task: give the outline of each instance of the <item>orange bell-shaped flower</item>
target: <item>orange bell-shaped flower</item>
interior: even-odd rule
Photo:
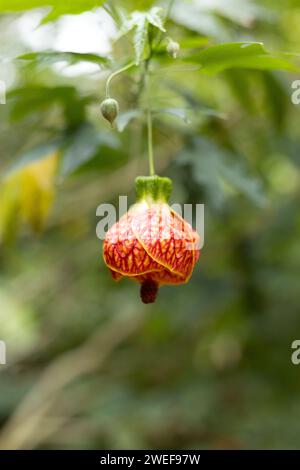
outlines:
[[[150,303],[155,301],[158,289],[163,284],[180,284],[188,282],[192,274],[196,262],[199,256],[199,236],[195,230],[167,204],[172,188],[171,179],[154,176],[150,177],[137,177],[136,182],[137,202],[129,210],[107,233],[104,242],[103,249],[104,259],[115,280],[127,277],[141,283],[141,298],[144,303]]]

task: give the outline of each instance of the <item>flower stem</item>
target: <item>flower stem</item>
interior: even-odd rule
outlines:
[[[132,62],[117,70],[110,75],[107,80],[106,85],[106,98],[110,98],[109,88],[111,80],[116,76],[121,73],[132,67],[133,66],[137,64],[134,62]]]
[[[152,43],[152,39],[148,33],[149,55],[145,61],[144,68],[144,75],[146,84],[147,106],[146,114],[147,116],[147,121],[148,143],[148,150],[149,172],[150,176],[154,176],[155,174],[154,162],[153,145],[152,117],[151,106],[150,78],[149,67],[151,60],[153,52]]]
[[[165,17],[164,22],[165,23],[168,19],[170,15],[170,14],[175,2],[175,0],[170,0],[167,8]]]
[[[148,152],[149,166],[149,170],[150,176],[154,176],[155,174],[154,164],[153,149],[152,129],[152,116],[150,107],[148,107],[147,112],[147,118],[148,138]]]
[[[166,12],[163,22],[164,26],[168,20],[175,2],[175,0],[169,0],[168,6],[167,7]],[[159,32],[157,41],[155,46],[155,50],[158,49],[164,37],[164,35],[162,31],[160,30]]]

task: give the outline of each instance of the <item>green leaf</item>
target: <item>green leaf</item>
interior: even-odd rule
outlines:
[[[206,45],[209,41],[209,37],[201,36],[203,37],[196,35],[198,36],[192,36],[181,39],[180,40],[180,48],[183,49],[194,49],[201,48]]]
[[[251,114],[265,112],[268,118],[270,117],[275,128],[278,129],[282,128],[289,107],[290,95],[290,84],[287,77],[280,76],[271,71],[256,71],[249,74],[247,70],[239,69],[233,69],[225,72],[223,76],[227,82],[233,95],[237,98],[244,109]]]
[[[235,23],[245,28],[249,28],[255,20],[265,20],[272,21],[275,15],[270,10],[255,4],[250,0],[206,0],[208,1],[188,2],[176,2],[173,6],[171,12],[171,17],[174,22],[191,30],[210,37],[214,37],[221,41],[231,40],[232,35],[230,29],[226,25],[230,22]]]
[[[284,54],[276,56],[266,51],[262,43],[254,42],[241,42],[237,43],[227,43],[210,47],[187,57],[184,59],[190,62],[201,64],[201,70],[210,74],[215,74],[227,69],[236,68],[244,68],[266,70],[282,70],[295,71],[299,70],[296,66],[283,58]]]
[[[44,18],[42,22],[43,24],[55,20],[60,16],[67,14],[80,14],[86,11],[90,11],[94,8],[102,6],[103,0],[85,0],[65,1],[61,1],[57,0],[52,3],[55,3],[54,7],[50,13]]]
[[[244,27],[250,27],[256,19],[262,19],[270,21],[274,16],[270,9],[265,8],[254,3],[253,0],[226,0],[226,2],[223,0],[214,0],[211,1],[200,3],[199,8],[200,12],[202,6],[203,10],[210,11],[215,14],[225,18],[231,21]]]
[[[227,83],[230,89],[233,96],[237,99],[244,109],[250,113],[254,113],[257,109],[257,102],[253,96],[253,82],[256,77],[254,73],[249,74],[247,70],[239,69],[231,69],[224,72],[223,77]]]
[[[4,13],[17,12],[37,8],[48,7],[52,7],[52,8],[48,15],[43,19],[42,24],[51,21],[56,20],[59,16],[67,14],[79,14],[85,11],[88,11],[92,9],[100,6],[103,4],[103,0],[67,0],[63,1],[59,0],[11,0],[8,2],[5,0],[0,0],[0,13]]]
[[[161,8],[153,7],[149,11],[145,12],[135,11],[126,19],[126,18],[123,19],[123,23],[118,35],[118,39],[132,30],[134,30],[133,39],[134,48],[135,52],[135,59],[137,64],[144,58],[145,52],[148,44],[147,44],[149,25],[150,24],[155,28],[163,32],[165,32],[163,25],[162,20],[160,16]]]
[[[173,82],[167,82],[168,88],[179,94],[183,98],[187,104],[189,109],[194,111],[197,115],[200,114],[204,116],[211,116],[216,117],[222,119],[227,119],[226,114],[216,109],[211,108],[208,106],[201,100],[193,94],[187,89],[185,87]]]
[[[182,120],[186,123],[190,122],[189,121],[188,115],[187,113],[187,109],[183,108],[173,107],[168,107],[170,108],[166,108],[154,109],[153,112],[154,114],[159,113],[167,114],[173,116],[174,116]]]
[[[158,7],[153,7],[147,14],[147,19],[149,23],[163,32],[165,32],[166,31],[163,25],[162,19],[161,16],[162,8]]]
[[[265,97],[265,103],[266,110],[271,118],[275,128],[280,129],[282,128],[289,108],[290,98],[290,84],[288,79],[286,76],[286,80],[281,80],[282,77],[277,77],[274,73],[266,71],[259,76],[261,80],[263,85]]]
[[[78,125],[84,118],[85,114],[85,106],[90,101],[91,97],[83,97],[79,95],[77,89],[71,86],[59,86],[55,87],[41,86],[26,86],[24,87],[12,90],[8,95],[8,102],[11,106],[10,111],[10,117],[12,121],[17,121],[30,114],[47,110],[57,104],[61,106],[66,120],[69,125],[72,126]]]
[[[26,151],[21,155],[17,157],[17,159],[7,171],[4,176],[6,177],[11,174],[21,169],[27,165],[34,162],[44,158],[46,154],[47,155],[57,152],[62,144],[62,139],[54,139],[56,140],[49,141],[36,146]]]
[[[17,57],[18,60],[34,61],[39,63],[48,65],[54,63],[58,61],[66,61],[71,65],[75,64],[79,62],[91,62],[100,65],[102,65],[108,62],[108,58],[100,56],[96,54],[88,53],[63,52],[55,51],[42,51],[40,52],[35,52],[27,53]]]
[[[127,126],[130,122],[132,120],[140,116],[141,116],[142,112],[141,110],[133,109],[119,114],[116,120],[116,125],[119,132],[123,132],[123,131]]]
[[[245,162],[241,159],[237,160],[237,156],[219,147],[207,139],[197,138],[193,140],[193,145],[188,149],[182,151],[177,157],[178,164],[188,164],[192,166],[193,170],[193,177],[198,184],[203,187],[207,194],[213,205],[218,208],[222,206],[228,194],[228,189],[244,195],[254,203],[259,206],[263,206],[266,202],[261,183],[258,179],[251,175],[245,166]]]
[[[116,149],[119,148],[119,140],[111,133],[102,132],[90,125],[85,125],[70,138],[68,143],[63,152],[60,173],[64,176],[69,175],[93,158],[94,158],[97,152],[100,147],[108,147]]]
[[[134,38],[135,59],[137,64],[143,59],[144,52],[147,44],[148,30],[148,24],[146,16],[141,15],[135,29]]]
[[[222,41],[231,40],[227,30],[224,26],[222,20],[211,12],[203,9],[200,10],[195,4],[179,2],[176,2],[171,11],[171,18],[175,23],[199,34],[217,38],[218,40]]]
[[[244,167],[240,161],[230,166],[220,164],[220,174],[223,179],[228,183],[239,193],[244,195],[255,204],[258,206],[265,206],[266,200],[262,192],[261,182],[256,178],[249,175]]]

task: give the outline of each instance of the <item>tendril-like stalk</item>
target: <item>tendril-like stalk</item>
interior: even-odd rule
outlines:
[[[106,85],[106,98],[110,98],[110,96],[109,89],[111,80],[116,76],[132,67],[133,66],[137,64],[134,62],[132,62],[117,70],[111,74],[110,75],[107,80]]]

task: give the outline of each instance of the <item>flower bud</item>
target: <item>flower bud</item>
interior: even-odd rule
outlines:
[[[167,51],[169,55],[175,59],[179,53],[180,47],[179,43],[174,41],[171,39],[170,39],[167,45]]]
[[[118,115],[119,107],[118,103],[115,99],[111,98],[107,98],[101,103],[100,108],[103,117],[113,125],[114,121]]]

